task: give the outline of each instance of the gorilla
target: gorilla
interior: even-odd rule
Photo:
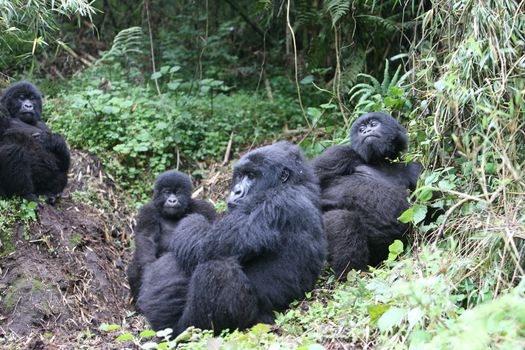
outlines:
[[[313,160],[314,170],[321,183],[321,198],[324,222],[328,243],[328,260],[338,277],[344,280],[347,272],[351,269],[366,271],[369,265],[376,266],[388,256],[388,247],[397,239],[405,242],[404,234],[408,227],[396,219],[410,206],[407,200],[408,190],[414,190],[422,167],[417,163],[398,163],[391,161],[397,158],[406,150],[408,142],[405,129],[389,114],[374,111],[361,116],[352,124],[350,132],[351,145],[335,145]]]
[[[136,301],[141,284],[143,270],[146,265],[154,261],[169,250],[169,244],[174,235],[178,223],[185,216],[191,214],[201,214],[210,222],[214,220],[216,215],[214,207],[206,201],[191,198],[192,186],[190,178],[186,175],[180,172],[172,170],[165,172],[158,176],[155,182],[153,200],[144,205],[138,216],[135,231],[135,249],[134,256],[127,269],[128,279],[134,301]]]
[[[38,89],[31,83],[23,81],[9,86],[0,99],[0,104],[7,117],[4,121],[3,130],[0,134],[0,197],[9,197],[18,195],[26,199],[38,202],[37,195],[44,195],[49,202],[53,203],[67,185],[67,175],[70,164],[70,155],[67,145],[60,135],[52,133],[46,124],[41,121],[42,105],[42,98]]]
[[[242,157],[234,167],[227,212],[213,223],[209,223],[202,215],[192,214],[181,220],[170,244],[170,251],[145,269],[138,305],[154,329],[172,328],[176,336],[190,325],[204,329],[213,329],[216,334],[225,329],[244,329],[258,323],[273,323],[275,311],[282,311],[295,299],[303,297],[304,293],[312,289],[322,269],[326,254],[326,239],[324,235],[318,183],[311,167],[306,161],[298,147],[286,142],[280,142],[250,152]]]

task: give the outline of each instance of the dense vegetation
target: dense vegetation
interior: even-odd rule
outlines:
[[[94,1],[68,1],[15,1],[0,3],[0,43],[7,48],[0,57],[1,78],[31,77],[47,94],[45,114],[53,128],[63,133],[71,146],[97,154],[116,183],[132,200],[130,206],[139,206],[148,197],[154,175],[176,166],[199,178],[206,175],[213,164],[236,158],[242,150],[278,139],[292,139],[312,157],[329,145],[346,141],[350,122],[365,111],[385,110],[400,118],[409,131],[411,143],[406,159],[422,161],[426,169],[412,199],[414,204],[400,219],[414,224],[411,247],[391,246],[391,257],[385,266],[366,275],[351,273],[346,283],[339,283],[326,276],[313,293],[278,318],[278,332],[260,324],[247,333],[235,332],[214,340],[209,332],[189,331],[174,341],[148,341],[154,334],[105,325],[101,328],[119,335],[119,339],[162,349],[191,338],[187,346],[200,348],[210,344],[234,348],[280,346],[314,349],[321,345],[424,349],[525,348],[525,176],[525,6],[518,0],[422,1],[256,1]],[[445,209],[438,221],[425,226],[421,221],[431,206]],[[28,222],[28,207],[22,207],[20,216]],[[11,221],[0,217],[0,230]]]

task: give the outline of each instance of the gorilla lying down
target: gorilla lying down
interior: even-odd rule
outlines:
[[[191,198],[192,186],[190,178],[186,175],[177,171],[167,171],[158,176],[154,185],[154,198],[141,209],[137,219],[137,224],[135,230],[135,248],[134,256],[127,269],[127,273],[132,295],[136,302],[140,288],[143,270],[146,265],[154,261],[167,252],[178,222],[188,214],[201,214],[210,222],[215,219],[216,213],[212,205],[205,201]]]
[[[228,204],[228,212],[212,223],[205,216],[195,213],[182,218],[175,229],[165,228],[171,233],[164,249],[168,251],[155,261],[145,266],[137,304],[154,329],[172,328],[176,335],[190,326],[213,330],[217,333],[225,329],[243,329],[260,322],[271,323],[274,319],[274,311],[284,310],[293,300],[303,297],[304,293],[312,289],[321,271],[325,257],[326,246],[319,200],[319,187],[312,169],[297,146],[282,142],[250,152],[241,158],[235,167]]]
[[[351,127],[350,136],[351,145],[339,145],[331,147],[313,161],[315,172],[320,181],[322,192],[321,197],[324,221],[328,242],[328,260],[338,277],[345,279],[348,271],[352,269],[367,270],[369,265],[376,265],[388,257],[388,246],[397,239],[405,241],[404,234],[408,227],[397,219],[409,206],[407,199],[408,191],[415,188],[421,168],[417,163],[397,163],[391,162],[403,153],[407,146],[406,130],[393,118],[385,113],[374,112],[363,115],[356,120]]]
[[[70,155],[67,145],[60,135],[52,133],[45,123],[41,121],[42,105],[42,98],[40,93],[34,85],[28,82],[23,81],[14,84],[7,88],[0,99],[0,104],[2,108],[0,127],[0,197],[9,197],[18,195],[26,199],[38,202],[37,195],[44,195],[49,202],[53,203],[67,185],[67,175],[70,164]]]

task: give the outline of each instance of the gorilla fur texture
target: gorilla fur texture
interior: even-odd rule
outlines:
[[[138,302],[139,307],[155,329],[171,327],[176,335],[189,326],[213,330],[217,333],[225,329],[243,329],[260,322],[271,323],[274,319],[273,312],[285,309],[293,300],[303,297],[304,293],[312,289],[321,271],[326,253],[326,240],[324,234],[319,199],[319,187],[312,170],[298,147],[285,142],[280,142],[273,145],[260,148],[243,156],[235,166],[228,205],[229,209],[221,218],[210,224],[202,215],[189,215],[179,223],[169,253],[146,268]]]
[[[140,288],[143,270],[146,265],[156,260],[169,250],[170,243],[174,237],[178,222],[188,214],[201,214],[209,223],[215,219],[216,213],[212,205],[206,201],[191,198],[192,186],[190,178],[186,175],[180,172],[172,170],[163,173],[157,177],[154,186],[153,200],[144,205],[138,216],[135,231],[135,249],[134,256],[128,267],[127,273],[132,295],[136,302]]]
[[[3,111],[7,116],[3,122],[3,132],[0,131],[0,197],[7,197],[18,195],[29,200],[38,201],[36,195],[44,195],[51,203],[62,192],[67,183],[67,174],[70,164],[70,155],[67,145],[60,135],[52,133],[45,123],[41,121],[42,103],[41,94],[34,85],[25,81],[14,84],[7,88],[0,99]]]
[[[346,273],[351,269],[367,270],[369,265],[377,265],[388,256],[388,246],[396,239],[404,241],[404,234],[408,227],[397,219],[409,206],[407,199],[408,191],[415,189],[421,166],[416,163],[395,163],[391,161],[398,157],[406,150],[407,144],[406,130],[388,113],[372,112],[359,117],[352,125],[350,133],[351,145],[339,145],[331,147],[313,161],[315,172],[321,183],[322,193],[321,198],[329,250],[328,260],[338,277],[345,279]]]

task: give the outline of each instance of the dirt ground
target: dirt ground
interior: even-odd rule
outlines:
[[[38,221],[31,224],[27,233],[23,225],[16,225],[13,229],[12,238],[16,251],[0,260],[0,348],[57,349],[76,348],[83,343],[88,347],[105,348],[103,339],[96,338],[105,336],[97,330],[101,323],[118,324],[133,311],[129,303],[129,293],[125,275],[125,268],[130,254],[127,241],[132,231],[133,213],[119,210],[119,200],[115,194],[111,181],[103,174],[101,165],[95,158],[81,152],[73,152],[73,162],[68,186],[56,206],[46,205],[38,212]],[[137,327],[143,327],[145,323],[141,316],[136,316]],[[91,341],[84,342],[82,337],[89,337]]]
[[[83,348],[114,349],[114,334],[98,330],[102,323],[123,325],[128,331],[139,331],[146,328],[147,323],[143,317],[135,313],[131,304],[125,270],[132,253],[129,244],[133,229],[135,212],[126,208],[119,197],[110,178],[104,174],[101,164],[95,157],[83,152],[73,151],[69,182],[60,200],[53,206],[45,204],[39,211],[37,221],[30,224],[29,231],[22,224],[13,226],[12,242],[17,250],[0,260],[0,349],[62,349]],[[194,197],[208,198],[215,203],[222,199],[227,190],[231,165],[216,165],[209,168],[206,176],[194,189]]]

